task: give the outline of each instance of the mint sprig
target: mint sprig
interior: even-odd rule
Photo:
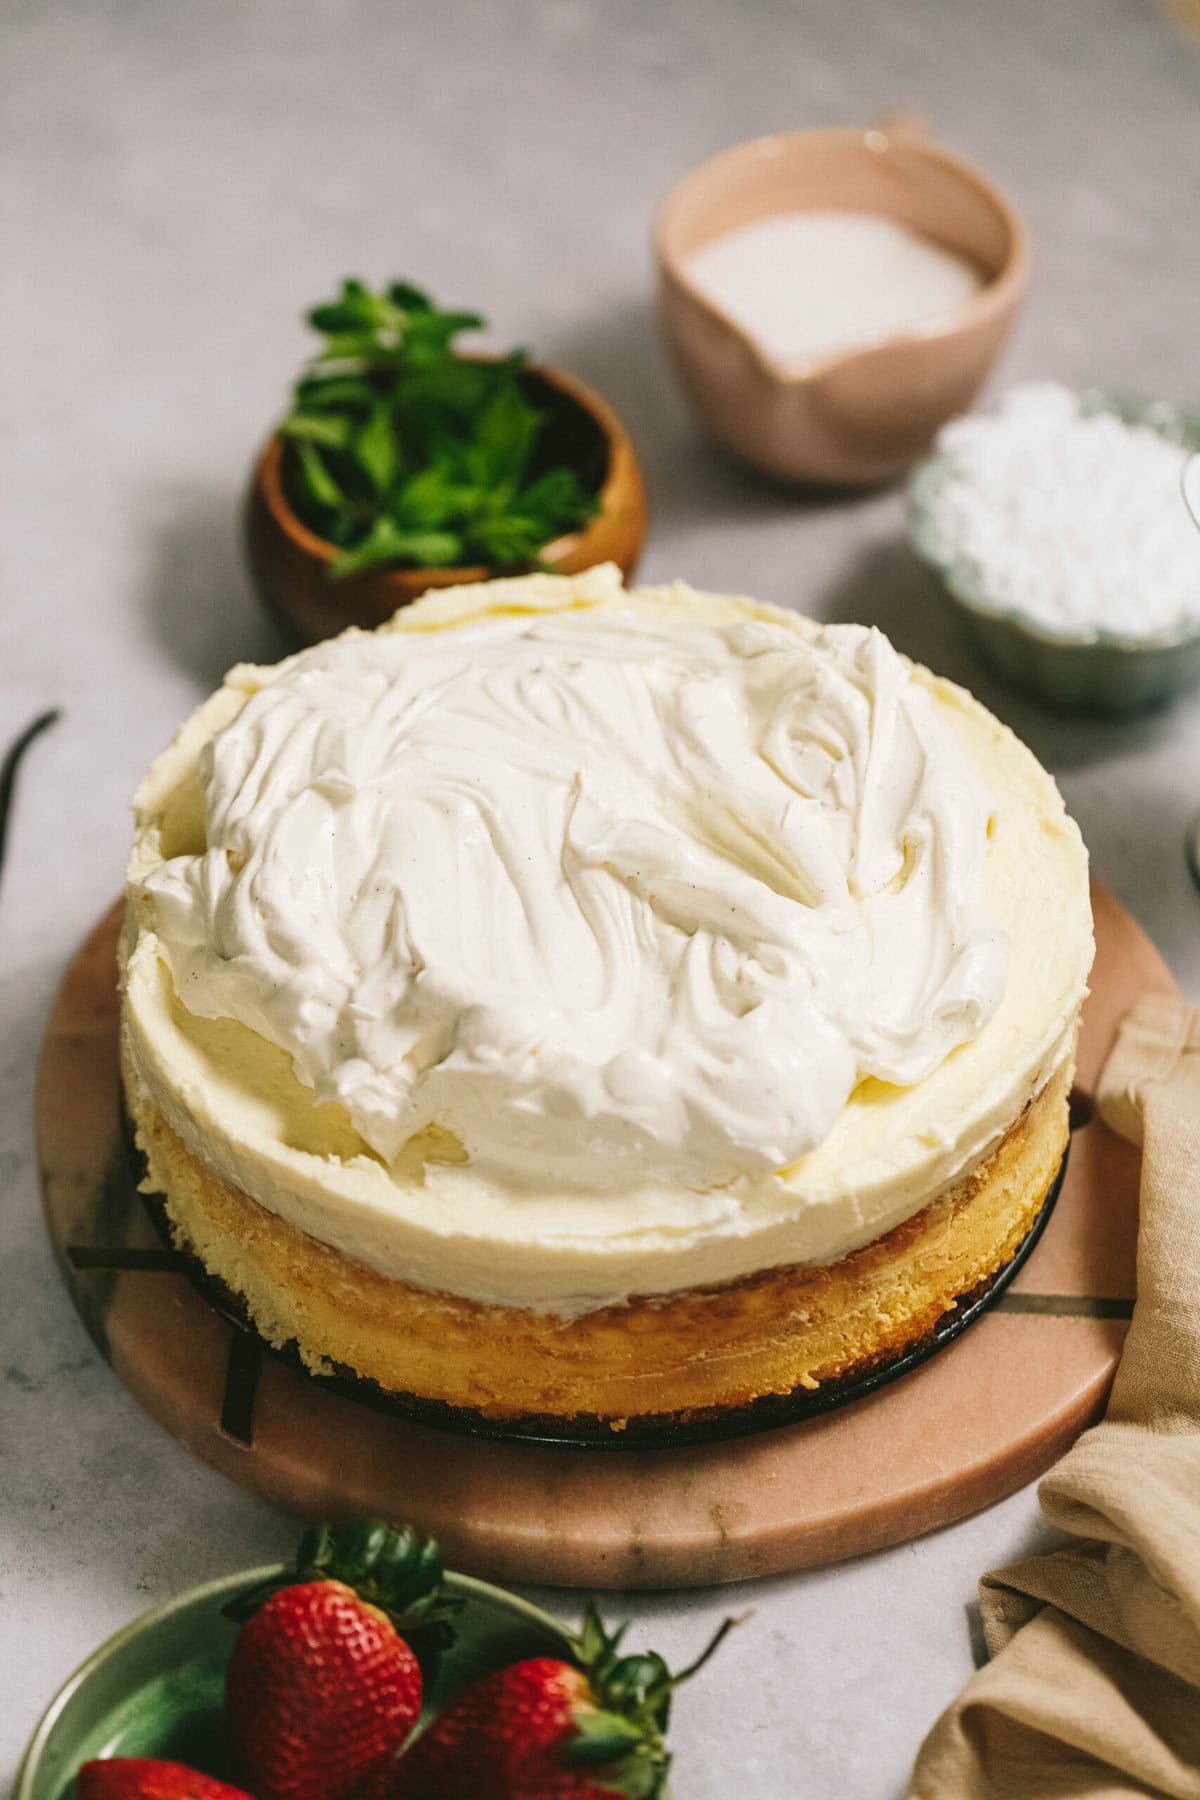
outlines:
[[[521,352],[497,361],[474,361],[455,354],[453,340],[484,323],[477,314],[439,310],[421,291],[402,281],[374,293],[359,280],[343,280],[340,297],[312,308],[307,320],[325,339],[324,347],[308,362],[295,386],[292,409],[279,428],[287,441],[285,483],[289,500],[305,525],[338,549],[330,570],[339,578],[379,565],[430,567],[482,564],[490,568],[537,565],[540,551],[553,539],[582,525],[598,511],[599,501],[574,466],[552,460],[547,441],[548,415],[531,400]]]

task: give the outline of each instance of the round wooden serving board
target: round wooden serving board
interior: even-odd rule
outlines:
[[[75,1303],[118,1376],[154,1418],[211,1464],[263,1497],[310,1518],[369,1511],[406,1519],[438,1536],[448,1563],[495,1579],[605,1588],[662,1587],[717,1583],[829,1562],[908,1539],[989,1505],[1045,1470],[1101,1409],[1118,1359],[1134,1293],[1139,1154],[1090,1115],[1088,1096],[1124,1013],[1144,991],[1175,992],[1170,972],[1140,928],[1104,889],[1095,886],[1097,955],[1080,1043],[1075,1133],[1063,1190],[1042,1239],[1006,1293],[963,1336],[894,1384],[818,1419],[723,1443],[613,1454],[473,1440],[395,1418],[321,1386],[268,1354],[209,1307],[153,1230],[128,1171],[119,1118],[115,952],[121,906],[108,911],[75,955],[47,1026],[37,1084],[36,1119],[43,1192],[51,1239]]]

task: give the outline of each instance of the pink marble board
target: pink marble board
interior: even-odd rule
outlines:
[[[607,1589],[712,1584],[825,1563],[902,1541],[986,1507],[1046,1469],[1102,1408],[1122,1344],[1134,1290],[1138,1156],[1092,1115],[1088,1096],[1123,1013],[1143,991],[1176,991],[1169,972],[1144,933],[1104,888],[1093,887],[1098,953],[1080,1044],[1075,1133],[1063,1191],[1041,1241],[1006,1293],[964,1335],[892,1385],[823,1417],[738,1440],[687,1448],[604,1453],[477,1441],[398,1419],[324,1388],[256,1347],[209,1307],[156,1235],[127,1175],[119,1118],[115,952],[121,907],[109,910],[81,947],[67,973],[46,1030],[37,1085],[36,1118],[43,1192],[51,1239],[75,1303],[117,1375],[152,1416],[203,1459],[271,1502],[310,1518],[376,1510],[435,1532],[451,1565],[496,1579]]]

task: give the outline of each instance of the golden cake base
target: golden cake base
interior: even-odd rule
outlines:
[[[478,1435],[618,1449],[700,1442],[814,1416],[916,1365],[975,1319],[994,1287],[1003,1287],[1033,1242],[1061,1182],[1068,1136],[1069,1069],[1063,1068],[1029,1106],[985,1164],[938,1201],[837,1264],[777,1268],[733,1283],[601,1310],[569,1320],[430,1293],[353,1264],[249,1199],[192,1155],[154,1107],[143,1099],[136,1126],[126,1117],[132,1170],[166,1246],[181,1251],[187,1271],[216,1309],[322,1382],[411,1418]]]
[[[470,1440],[401,1419],[328,1388],[270,1355],[211,1308],[189,1281],[185,1263],[157,1237],[128,1173],[119,1120],[115,946],[122,908],[114,908],[87,939],[70,968],[47,1029],[35,1103],[44,1195],[51,1238],[76,1304],[119,1377],[154,1417],[209,1462],[267,1499],[310,1517],[380,1510],[436,1533],[450,1562],[495,1578],[598,1587],[652,1587],[720,1582],[826,1562],[906,1539],[988,1505],[1041,1472],[1100,1410],[1116,1363],[1134,1290],[1138,1154],[1091,1117],[1087,1096],[1123,1013],[1144,990],[1176,991],[1171,976],[1143,933],[1106,892],[1096,888],[1097,959],[1081,1037],[1072,1154],[1061,1196],[1041,1241],[1009,1289],[965,1336],[904,1378],[838,1411],[750,1439],[598,1458],[550,1447]]]
[[[1034,1212],[1032,1223],[1008,1260],[966,1292],[915,1338],[906,1330],[899,1347],[861,1360],[836,1377],[789,1391],[764,1393],[738,1403],[626,1417],[615,1427],[611,1417],[596,1414],[496,1413],[385,1388],[345,1365],[323,1359],[315,1371],[305,1360],[294,1337],[276,1344],[261,1334],[242,1295],[211,1272],[178,1235],[162,1193],[144,1188],[145,1159],[132,1140],[132,1128],[127,1116],[124,1123],[132,1175],[163,1243],[175,1253],[170,1265],[184,1271],[215,1310],[268,1351],[329,1391],[388,1412],[398,1418],[489,1440],[624,1452],[639,1448],[659,1449],[724,1440],[805,1420],[855,1401],[917,1367],[972,1325],[1009,1285],[1034,1248],[1050,1216],[1065,1176],[1066,1154],[1046,1197]]]

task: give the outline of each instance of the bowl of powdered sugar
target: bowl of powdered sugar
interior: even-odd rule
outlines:
[[[983,652],[1007,677],[1045,701],[1094,712],[1123,713],[1161,704],[1200,678],[1200,534],[1184,497],[1185,470],[1200,444],[1200,419],[1162,402],[1137,401],[1045,382],[1011,389],[994,412],[958,418],[940,430],[931,456],[914,472],[908,492],[909,537],[916,554],[936,571],[962,609]]]

